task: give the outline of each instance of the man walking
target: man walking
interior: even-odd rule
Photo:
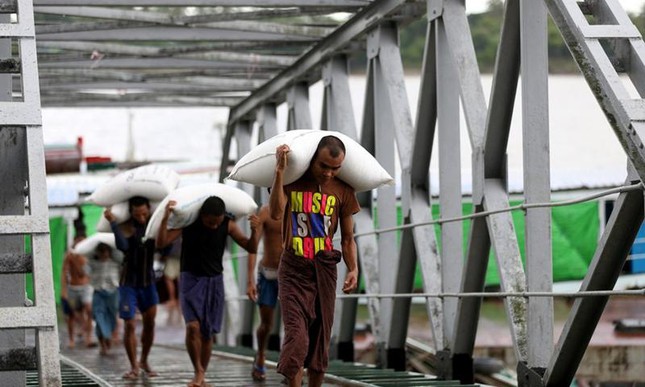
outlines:
[[[259,305],[260,323],[256,331],[258,349],[253,366],[252,376],[255,381],[262,381],[266,380],[265,353],[273,324],[275,309],[278,297],[278,268],[282,251],[282,224],[281,220],[275,220],[270,217],[268,205],[263,205],[257,215],[251,216],[252,227],[256,228],[258,238],[263,237],[263,254],[257,270],[257,283],[254,279],[254,272],[256,264],[255,254],[249,254],[247,273],[247,296]]]
[[[279,290],[285,333],[277,370],[287,378],[290,386],[300,386],[305,367],[308,373],[309,386],[321,386],[328,363],[328,350],[333,320],[337,271],[335,266],[341,259],[341,252],[333,248],[333,237],[339,225],[341,232],[341,245],[342,255],[348,270],[343,286],[343,292],[350,293],[356,288],[358,276],[356,246],[353,233],[353,215],[361,209],[353,188],[336,177],[345,158],[345,146],[341,140],[333,136],[326,136],[321,139],[308,169],[303,176],[291,184],[283,185],[283,176],[286,168],[289,148],[286,144],[276,148],[276,167],[270,198],[270,214],[273,219],[283,219],[283,251],[278,274]]]
[[[224,201],[215,195],[207,198],[200,209],[198,218],[187,227],[167,230],[168,219],[176,203],[172,200],[168,202],[161,222],[156,241],[157,248],[165,247],[181,236],[182,240],[180,267],[179,293],[181,308],[186,324],[185,344],[194,369],[194,379],[187,385],[191,387],[201,387],[205,385],[205,374],[211,357],[213,338],[221,329],[224,307],[223,256],[226,245],[227,237],[231,236],[236,243],[250,253],[256,253],[257,239],[255,229],[252,228],[251,236],[247,238],[231,216],[227,214]]]

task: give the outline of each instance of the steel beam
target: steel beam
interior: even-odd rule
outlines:
[[[524,173],[524,194],[526,203],[550,203],[550,170],[548,92],[548,58],[547,11],[544,3],[538,1],[522,0],[520,5],[521,35],[522,112]],[[553,282],[551,236],[551,208],[534,208],[527,210],[525,215],[526,255],[526,274],[528,291],[539,292],[552,292]],[[528,304],[528,367],[541,372],[546,369],[552,352],[554,315],[553,299],[544,297],[528,297]]]
[[[492,243],[494,248],[498,266],[502,291],[515,292],[526,292],[526,280],[511,215],[508,211],[487,216],[487,221]],[[527,303],[525,299],[520,297],[509,297],[504,300],[516,357],[519,362],[527,362]],[[485,183],[485,193],[484,208],[488,211],[508,208],[508,197],[503,183],[496,179],[487,179]]]
[[[173,27],[162,27],[123,28],[98,30],[94,29],[84,31],[66,32],[42,32],[36,29],[39,41],[105,41],[203,41],[214,40],[219,41],[223,40],[234,41],[290,41],[294,40],[313,41],[313,38],[273,32],[240,31],[228,28],[215,28],[195,27],[191,28]]]
[[[642,143],[645,135],[645,104],[642,99],[633,100],[624,85],[602,46],[598,36],[588,38],[585,34],[585,27],[589,25],[576,2],[561,0],[544,0],[556,25],[562,34],[565,41],[614,131],[619,141],[642,180],[645,180],[645,148]],[[642,38],[636,36],[634,46],[643,48]],[[644,53],[637,55],[632,55],[631,60],[642,62]],[[615,6],[611,8],[617,13],[626,14],[620,6]],[[622,25],[626,28],[633,28],[633,24]],[[641,93],[645,85],[640,85]]]
[[[0,127],[0,183],[0,222],[5,218],[17,218],[24,214],[24,204],[25,200],[24,187],[27,176],[26,137],[23,127]],[[0,315],[10,315],[12,307],[16,308],[24,305],[25,299],[25,274],[3,274],[0,283]],[[14,261],[25,255],[23,235],[9,235],[0,225],[0,254],[6,259],[12,257]],[[25,330],[7,330],[9,324],[0,323],[0,350],[10,350],[25,347]],[[3,374],[3,382],[10,386],[20,386],[25,384],[25,371],[14,371]],[[0,100],[11,100],[11,75],[0,75]],[[0,57],[11,53],[11,42],[5,39],[0,39]],[[8,22],[8,15],[0,15],[0,22]]]
[[[346,55],[338,55],[329,60],[323,67],[323,78],[324,90],[322,116],[321,129],[338,131],[357,141],[358,140],[349,84],[349,62]],[[332,345],[331,356],[347,361],[354,361],[354,346],[353,342],[357,311],[358,299],[336,299],[334,321],[332,329]],[[342,294],[343,280],[347,273],[347,267],[343,265],[338,265],[338,274],[337,293]]]
[[[473,212],[483,212],[484,178],[501,178],[506,176],[506,152],[520,65],[519,40],[519,0],[508,0],[505,4],[505,10],[499,46],[498,47],[490,101],[488,108],[482,147],[473,148]],[[491,244],[487,222],[484,218],[476,218],[472,220],[468,240],[468,247],[461,285],[461,292],[483,292]],[[459,356],[472,356],[474,347],[482,298],[462,298],[458,302],[455,331],[460,333],[454,336],[454,353]],[[473,377],[473,368],[467,364],[463,370],[457,364],[455,370],[460,378]]]
[[[241,301],[240,310],[238,335],[236,341],[238,345],[253,348],[253,318],[257,307],[253,301],[247,299]],[[238,159],[249,152],[251,149],[251,138],[253,127],[253,122],[241,122],[236,131],[236,139]],[[244,255],[237,258],[237,282],[240,295],[244,294],[247,287],[247,276],[248,256],[244,250],[240,249],[237,250]],[[237,182],[238,187],[250,195],[253,195],[253,186],[247,183]],[[250,228],[248,220],[244,219],[243,222],[246,233],[250,232]]]
[[[445,28],[445,20],[439,18],[437,28],[437,94],[441,96],[437,101],[438,122],[439,162],[439,180],[440,190],[439,197],[440,213],[442,218],[462,217],[461,165],[459,108],[459,98],[458,89],[453,86],[459,83],[459,74],[455,71],[456,65],[452,58],[451,51]],[[459,222],[441,223],[441,259],[442,291],[447,292],[458,292],[460,284],[459,279],[463,270],[463,226]],[[457,305],[457,300],[453,298],[443,299],[443,310],[444,342],[436,344],[449,351],[455,334],[454,329]]]
[[[437,24],[436,20],[429,21],[427,28],[416,119],[412,153],[410,155],[410,186],[402,187],[402,211],[409,214],[410,223],[426,222],[432,220],[431,207],[430,164],[433,148],[437,115],[437,51],[436,32]],[[430,293],[442,291],[441,260],[437,245],[434,226],[422,226],[413,228],[415,257],[418,262],[423,280],[423,291]],[[443,313],[443,308],[441,300],[437,298],[429,298],[425,301],[432,334],[435,351],[441,349],[444,342]],[[440,12],[429,3],[429,18],[432,9],[437,11],[431,15],[439,17]],[[413,277],[407,280],[414,281]]]
[[[288,130],[301,129],[312,129],[312,122],[309,104],[309,88],[307,83],[303,82],[299,82],[290,88],[287,95],[288,121],[287,126]]]
[[[382,46],[390,43],[392,31],[388,29],[384,30],[379,27],[368,35],[368,56],[373,73],[371,79],[374,105],[373,116],[374,127],[373,132],[374,146],[374,154],[379,162],[391,175],[395,175],[395,162],[394,145],[392,141],[392,129],[396,126],[392,112],[393,106],[388,94],[390,92],[379,55]],[[378,247],[379,277],[380,291],[386,293],[395,293],[395,278],[392,274],[397,272],[399,260],[397,234],[391,230],[390,232],[378,234]],[[393,187],[381,187],[377,189],[376,214],[378,221],[378,228],[390,228],[396,225],[396,202],[395,191]],[[383,338],[379,338],[386,351],[382,360],[389,367],[389,355],[393,313],[393,299],[382,299],[380,307]],[[405,316],[397,327],[398,328],[407,326],[407,320]]]
[[[366,0],[258,0],[157,0],[36,0],[32,2],[36,6],[124,6],[135,7],[139,6],[160,7],[186,6],[227,7],[291,7],[295,6],[302,7],[313,7],[328,6],[333,7],[337,6],[342,7],[361,7],[369,5],[370,1]],[[16,0],[7,0],[15,3]]]
[[[350,20],[318,43],[310,50],[304,54],[290,67],[288,72],[281,73],[256,91],[253,95],[242,102],[231,111],[231,121],[235,121],[250,113],[264,102],[272,99],[283,91],[296,79],[304,77],[315,67],[331,56],[344,48],[349,42],[363,34],[367,30],[373,27],[374,20],[379,20],[403,6],[407,2],[403,0],[386,0],[371,3],[359,12]]]
[[[378,242],[376,235],[368,234],[357,239],[359,262],[362,276],[365,282],[366,293],[377,294],[382,292],[380,280],[380,269]],[[375,118],[374,73],[374,63],[368,59],[367,77],[361,135],[361,145],[369,152],[374,155],[376,150],[375,139]],[[377,356],[376,361],[378,365],[385,366],[387,362],[385,340],[386,336],[382,313],[382,300],[375,298],[368,298],[367,304],[372,326],[372,332],[376,340]],[[362,208],[360,212],[354,216],[356,233],[370,233],[374,231],[375,223],[373,216],[375,201],[371,191],[357,195]]]
[[[472,148],[474,149],[483,145],[487,108],[484,96],[479,69],[465,8],[464,0],[445,0],[441,17],[444,27],[446,36],[459,78],[460,95]]]
[[[580,289],[581,291],[604,290],[609,290],[613,289],[643,220],[644,209],[642,191],[631,191],[619,195]],[[544,376],[544,385],[552,386],[567,385],[571,383],[607,303],[609,297],[587,297],[576,299],[570,312],[566,323]],[[631,173],[628,182],[635,183],[640,181],[635,173]]]
[[[507,174],[506,165],[506,152],[518,83],[520,67],[520,0],[509,0],[505,5],[505,10],[499,46],[497,51],[492,89],[487,118],[485,135],[484,170],[486,178],[505,178]]]

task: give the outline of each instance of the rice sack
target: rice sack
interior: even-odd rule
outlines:
[[[356,192],[368,191],[383,185],[394,185],[394,180],[389,174],[370,153],[357,142],[346,135],[335,131],[301,129],[284,132],[268,139],[255,147],[238,161],[233,168],[227,179],[249,183],[257,186],[268,187],[272,186],[276,163],[275,155],[278,145],[286,144],[291,148],[288,157],[288,165],[284,175],[284,185],[289,184],[297,180],[306,172],[315,153],[319,142],[325,136],[332,135],[338,138],[344,143],[346,150],[345,158],[337,177],[354,188]]]
[[[87,199],[88,202],[105,207],[109,207],[121,202],[125,202],[132,197],[137,196],[145,197],[151,201],[160,201],[179,185],[179,174],[170,168],[160,165],[151,164],[128,170],[120,173],[116,175],[97,188]]]
[[[224,202],[226,207],[226,211],[237,217],[244,216],[255,212],[258,207],[253,198],[243,190],[227,185],[219,183],[210,183],[187,186],[179,188],[170,193],[158,206],[154,212],[148,225],[145,236],[146,239],[155,239],[167,204],[171,199],[176,202],[173,212],[169,216],[167,225],[169,229],[183,228],[194,222],[197,218],[201,207],[205,200],[211,196],[219,196]]]

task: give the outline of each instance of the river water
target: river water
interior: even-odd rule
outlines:
[[[47,108],[42,110],[45,144],[74,143],[79,135],[83,137],[85,154],[92,156],[108,156],[117,161],[127,159],[129,144],[134,146],[133,156],[137,160],[183,160],[216,164],[221,160],[221,145],[229,110],[225,108]],[[603,186],[622,183],[625,176],[626,158],[617,140],[583,78],[575,75],[554,75],[549,80],[549,106],[552,186],[556,189],[580,186]],[[521,189],[522,163],[521,107],[519,91],[508,147],[509,172],[511,176],[511,189]],[[361,76],[352,76],[349,81],[356,124],[360,131],[364,100],[365,78]],[[319,128],[322,104],[322,85],[319,81],[310,88],[311,114],[314,128]],[[461,145],[461,164],[466,176],[470,175],[470,148],[465,122],[462,116]],[[407,76],[406,81],[411,117],[415,118],[420,76]],[[278,128],[283,131],[286,126],[286,105],[278,106]],[[489,96],[492,79],[491,75],[483,75],[482,80],[485,97]],[[431,170],[436,169],[438,157],[434,151]],[[468,177],[464,177],[464,187],[468,190]]]

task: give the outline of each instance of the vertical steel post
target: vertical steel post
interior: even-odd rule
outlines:
[[[538,1],[520,0],[521,38],[521,60],[524,178],[524,194],[526,204],[550,202],[550,169],[548,97],[548,60],[547,11],[544,3]],[[526,210],[525,224],[526,246],[526,267],[527,287],[529,291],[542,292],[552,291],[553,280],[551,238],[551,210],[547,208],[536,208]],[[553,299],[544,297],[528,298],[528,366],[541,374],[546,369],[553,348]]]

